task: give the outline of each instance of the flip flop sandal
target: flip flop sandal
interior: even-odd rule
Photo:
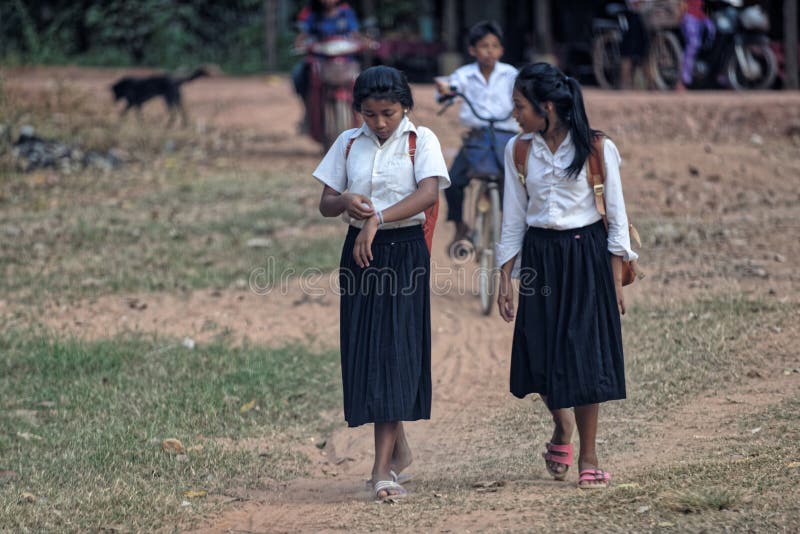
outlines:
[[[573,444],[553,444],[548,442],[546,445],[547,452],[542,454],[546,461],[546,468],[549,474],[556,480],[561,481],[565,480],[568,471],[573,462]],[[565,466],[564,471],[555,471],[547,462],[551,462]]]
[[[579,489],[587,490],[602,489],[607,489],[610,483],[611,474],[601,469],[584,469],[579,472],[579,480],[577,485]]]
[[[397,499],[406,497],[408,493],[402,486],[393,480],[382,480],[374,484],[374,495],[377,500],[381,501],[389,499]],[[388,494],[383,497],[379,495],[383,490]],[[389,492],[393,491],[396,493],[390,494]]]
[[[414,478],[414,474],[405,473],[401,473],[398,475],[394,470],[390,470],[389,473],[393,481],[398,483],[403,484],[410,481]],[[372,489],[373,485],[372,478],[365,481],[366,490]]]

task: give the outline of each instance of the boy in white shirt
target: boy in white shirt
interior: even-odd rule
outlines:
[[[495,124],[498,161],[503,162],[503,146],[518,130],[517,124],[510,115],[513,108],[512,93],[517,71],[513,66],[498,61],[503,56],[502,31],[495,21],[481,21],[469,30],[469,54],[477,61],[459,68],[446,78],[438,78],[436,82],[439,93],[450,94],[453,88],[467,97],[481,116],[495,118],[508,118]],[[445,190],[448,207],[448,220],[455,222],[456,230],[449,251],[455,242],[468,237],[470,230],[463,220],[462,213],[465,187],[469,184],[469,160],[464,143],[450,168],[451,187]],[[462,125],[470,129],[468,136],[479,136],[488,125],[477,117],[466,104],[462,104],[459,116]]]

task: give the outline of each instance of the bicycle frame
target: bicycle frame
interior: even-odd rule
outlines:
[[[455,258],[466,259],[474,253],[479,263],[479,286],[478,291],[481,302],[482,313],[488,316],[493,306],[493,297],[495,285],[496,269],[494,252],[495,244],[499,241],[501,221],[500,184],[504,177],[504,163],[499,159],[495,150],[497,139],[495,128],[495,123],[507,120],[511,114],[503,118],[485,117],[477,112],[469,98],[454,90],[449,94],[440,96],[438,101],[445,104],[437,114],[441,115],[453,103],[456,97],[462,98],[476,117],[488,124],[490,148],[491,153],[495,161],[498,172],[494,173],[488,172],[472,174],[470,178],[480,180],[474,203],[474,218],[471,239],[465,242],[460,242],[457,250],[450,252]]]

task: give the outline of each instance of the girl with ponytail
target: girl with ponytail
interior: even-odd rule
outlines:
[[[576,426],[580,440],[578,488],[585,489],[606,488],[612,475],[599,467],[596,451],[596,437],[600,402],[626,398],[620,315],[625,313],[621,279],[622,261],[638,258],[631,248],[619,170],[620,156],[614,143],[606,138],[602,145],[606,176],[605,189],[608,227],[606,231],[587,178],[587,160],[592,153],[595,137],[603,133],[590,128],[579,83],[548,63],[535,63],[520,69],[513,91],[514,116],[523,131],[507,144],[505,154],[505,180],[502,234],[496,253],[501,270],[498,303],[500,314],[507,323],[515,320],[510,379],[511,393],[520,398],[537,392],[550,410],[556,427],[544,453],[547,471],[557,480],[564,480],[573,459],[572,434]],[[515,314],[512,275],[520,277],[518,309]],[[522,157],[523,165],[515,164],[515,152],[520,146],[529,147]]]

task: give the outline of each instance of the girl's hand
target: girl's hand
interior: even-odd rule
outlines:
[[[615,283],[616,295],[617,302],[619,311],[621,315],[625,315],[626,311],[623,292],[623,288],[621,283]]]
[[[374,216],[375,212],[374,207],[370,199],[365,196],[353,193],[344,193],[345,210],[351,218],[358,220],[363,220]]]
[[[513,321],[515,316],[513,290],[510,275],[502,269],[500,271],[500,277],[497,302],[500,316],[507,322]]]
[[[366,220],[364,225],[356,238],[353,250],[353,257],[357,264],[362,268],[368,267],[370,262],[373,258],[371,250],[372,243],[378,228],[379,223],[377,217],[373,216]]]
[[[620,315],[624,315],[626,311],[623,292],[622,279],[622,264],[623,260],[622,257],[615,255],[611,255],[611,263],[614,280],[616,298]]]

